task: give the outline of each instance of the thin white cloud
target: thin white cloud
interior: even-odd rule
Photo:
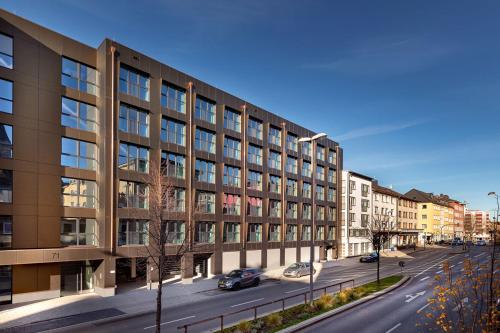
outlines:
[[[418,120],[407,122],[400,123],[396,124],[386,124],[382,125],[370,126],[352,130],[336,137],[335,139],[341,142],[342,141],[350,140],[364,137],[377,135],[389,133],[403,130],[409,128],[417,126],[427,122],[427,120],[421,119],[423,120]]]

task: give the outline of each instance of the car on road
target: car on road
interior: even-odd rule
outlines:
[[[485,246],[487,245],[485,240],[478,240],[475,245],[478,246]]]
[[[451,244],[451,246],[460,246],[464,244],[462,240],[458,239],[454,239]]]
[[[260,272],[258,269],[250,268],[240,269],[234,270],[229,273],[223,277],[219,279],[218,284],[218,288],[221,289],[239,290],[240,288],[252,286],[258,286],[260,282]]]
[[[293,264],[292,264],[287,268],[284,270],[283,275],[286,277],[296,277],[298,278],[302,276],[309,275],[310,273],[310,263],[308,262],[298,262]],[[317,273],[316,272],[316,271],[313,266],[313,274]]]
[[[373,252],[366,256],[362,256],[359,260],[361,262],[365,262],[367,263],[374,262],[378,261],[379,258],[377,253],[375,252]]]

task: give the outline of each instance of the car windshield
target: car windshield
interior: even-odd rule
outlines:
[[[241,277],[242,271],[240,270],[234,270],[232,271],[228,274],[225,276],[233,278],[240,277]]]
[[[377,256],[377,253],[376,252],[372,252],[370,255],[371,256],[375,256],[373,257]]]
[[[296,263],[295,263],[291,265],[290,264],[289,269],[295,269],[300,268],[300,264]]]

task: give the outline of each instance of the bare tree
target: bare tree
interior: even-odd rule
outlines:
[[[188,236],[190,232],[190,227],[184,224],[184,230],[171,230],[168,223],[164,218],[165,214],[176,211],[175,187],[170,178],[167,177],[167,168],[152,161],[149,173],[145,178],[148,188],[149,215],[148,238],[148,244],[144,246],[145,257],[150,264],[157,273],[158,277],[158,285],[156,299],[156,315],[155,320],[157,333],[161,331],[162,298],[163,294],[163,280],[166,279],[172,267],[167,263],[167,255],[178,262],[183,255],[190,250]]]
[[[380,281],[380,252],[384,245],[386,243],[390,241],[392,237],[396,227],[396,223],[392,216],[384,214],[375,214],[371,216],[371,221],[368,227],[368,233],[367,238],[371,243],[375,252],[377,253],[377,283],[381,282]]]

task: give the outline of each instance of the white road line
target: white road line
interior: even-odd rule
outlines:
[[[461,261],[457,264],[463,264],[463,261]]]
[[[399,323],[390,329],[385,332],[388,333],[389,333],[393,331],[398,328],[398,327],[402,325],[403,324]]]
[[[443,270],[440,270],[435,273],[438,274],[439,274],[443,272]]]
[[[484,252],[482,253],[481,253],[477,255],[474,256],[474,258],[476,258],[485,254]]]
[[[430,278],[431,277],[427,276],[421,279],[420,280],[420,281],[424,281]]]
[[[241,304],[232,305],[231,308],[237,307],[243,305],[251,303],[260,301],[264,299],[265,298],[260,298],[258,299],[246,302],[240,303]]]
[[[430,305],[430,303],[427,303],[427,304],[417,310],[417,313],[419,313],[424,310],[424,309]]]
[[[442,262],[444,262],[446,260],[450,260],[457,255],[453,255],[455,256],[451,256],[449,259],[445,259],[440,262],[436,263],[437,264],[432,265],[426,269],[422,271],[416,275],[414,276],[417,277],[424,273],[430,269],[434,267]]]
[[[162,323],[159,325],[164,325],[180,321],[187,319],[194,318],[196,317],[193,315],[191,316],[190,316],[174,320]],[[144,328],[144,330],[152,328],[154,328],[157,326],[155,325],[151,326],[149,326]]]
[[[455,266],[455,265],[451,265],[450,268],[456,267]]]
[[[306,289],[309,287],[305,287],[301,288],[285,292],[285,294],[296,292],[302,290]]]

